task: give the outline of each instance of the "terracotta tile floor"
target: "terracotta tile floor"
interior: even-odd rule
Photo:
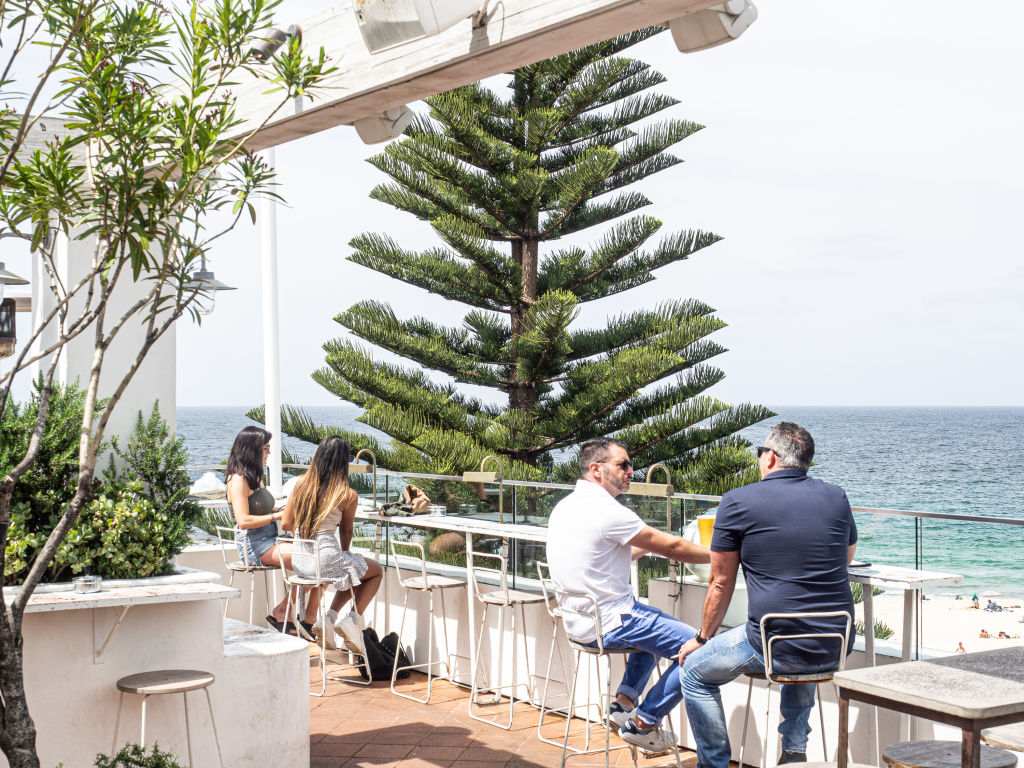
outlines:
[[[558,768],[562,749],[537,740],[538,710],[524,704],[517,707],[513,730],[504,730],[472,720],[467,713],[468,691],[443,681],[435,681],[429,706],[393,695],[386,681],[363,687],[329,680],[325,697],[310,697],[310,734],[311,768],[337,768],[399,766],[410,768],[491,768],[502,765],[511,768]],[[398,685],[420,697],[425,696],[426,676],[415,673]],[[567,767],[604,765],[604,754],[570,758]],[[564,719],[545,719],[545,736],[558,739],[564,731]],[[611,765],[631,766],[629,749],[611,752]],[[671,756],[639,761],[641,768],[674,765]],[[696,753],[681,750],[683,768],[696,768]],[[311,672],[311,690],[319,690],[319,671],[314,660]],[[507,716],[507,704],[493,706],[496,720]],[[582,721],[574,721],[573,733],[581,734],[575,743],[582,743]],[[612,746],[623,743],[613,734]],[[492,707],[481,707],[483,714]]]

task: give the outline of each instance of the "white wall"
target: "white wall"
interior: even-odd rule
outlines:
[[[128,434],[134,426],[139,410],[147,417],[155,401],[159,401],[162,415],[173,431],[175,424],[176,389],[175,380],[175,329],[173,325],[152,348],[113,412],[106,436]],[[106,353],[100,381],[99,396],[103,398],[110,396],[133,361],[145,335],[145,328],[137,318],[127,323]],[[81,387],[86,387],[94,356],[96,326],[92,326],[66,345],[59,360],[56,379],[65,385],[78,379]],[[55,260],[59,272],[66,285],[71,285],[88,273],[93,257],[94,239],[73,240],[59,234],[55,244]],[[108,331],[118,317],[151,287],[147,281],[132,282],[131,270],[127,269],[121,276],[106,309],[105,327]],[[32,278],[33,326],[37,326],[54,306],[48,275],[35,257]],[[34,347],[36,351],[46,348],[57,339],[56,325],[52,322]],[[71,318],[83,309],[84,299],[72,304]],[[32,374],[33,379],[40,366],[45,366],[45,360],[38,363]]]

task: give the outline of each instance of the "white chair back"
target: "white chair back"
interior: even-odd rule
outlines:
[[[486,590],[492,596],[495,592],[499,594],[503,605],[511,605],[509,590],[507,567],[507,558],[500,554],[474,552],[470,569],[474,595],[478,599],[482,599],[481,586],[496,583],[497,587],[493,590]]]
[[[829,671],[842,671],[845,667],[848,640],[851,623],[851,615],[845,611],[832,611],[830,612],[783,613],[772,613],[763,615],[760,621],[760,631],[763,651],[765,659],[765,676],[771,683],[782,684],[786,680],[780,680],[775,676],[773,664],[773,646],[780,641],[804,639],[812,639],[822,640],[833,639],[839,642],[840,652],[836,668]],[[841,618],[845,618],[845,630],[841,633],[837,631],[813,632],[795,632],[776,634],[769,637],[768,623],[778,620],[797,620]]]
[[[397,541],[391,537],[389,542],[392,564],[395,568],[401,585],[406,588],[416,588],[416,584],[409,584],[410,578],[402,576],[402,570],[399,566],[399,558],[398,549],[409,550],[403,553],[405,557],[417,559],[423,586],[428,583],[427,562],[423,543],[419,541]]]
[[[226,567],[234,563],[241,562],[247,570],[262,565],[259,561],[253,563],[249,557],[249,550],[245,543],[246,531],[226,526],[217,526],[216,530],[224,561]],[[235,555],[240,549],[241,555],[237,558],[229,558],[227,546],[235,547]]]

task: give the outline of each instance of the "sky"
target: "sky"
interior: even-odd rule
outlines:
[[[951,0],[825,3],[800,0],[759,0],[760,18],[740,39],[708,51],[681,55],[667,32],[629,51],[668,77],[661,89],[681,100],[668,114],[707,126],[674,148],[685,162],[636,186],[655,203],[643,211],[664,220],[663,233],[690,228],[715,232],[725,239],[684,261],[658,271],[653,283],[587,306],[579,326],[604,325],[607,317],[671,298],[694,297],[711,305],[729,326],[711,337],[730,350],[713,361],[727,376],[711,393],[727,402],[778,405],[1024,405],[1024,312],[1019,210],[1024,202],[1024,104],[1022,98],[1024,2],[979,10]],[[333,316],[366,297],[388,301],[402,317],[417,314],[457,325],[466,308],[348,262],[350,238],[364,231],[386,231],[410,249],[434,245],[430,227],[367,197],[386,177],[364,161],[384,145],[364,146],[350,127],[340,127],[277,147],[279,182],[287,204],[278,208],[281,400],[302,406],[340,403],[309,376],[324,363],[323,342],[345,335]],[[259,228],[245,223],[215,247],[211,264],[218,278],[239,290],[218,295],[217,310],[198,326],[184,320],[178,326],[178,406],[252,406],[264,401]],[[291,0],[278,16],[289,24],[325,8],[307,0]]]

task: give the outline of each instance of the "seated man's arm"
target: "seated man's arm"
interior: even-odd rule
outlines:
[[[671,535],[647,526],[628,542],[633,548],[633,559],[649,552],[660,555],[679,562],[700,563],[708,563],[710,559],[710,550],[706,547],[700,546],[681,537]],[[637,549],[642,551],[637,555]]]
[[[855,555],[856,549],[856,543],[854,543],[849,545],[848,550],[848,566],[853,560]]]
[[[714,636],[724,618],[733,594],[740,560],[738,551],[720,552],[711,552],[711,574],[707,594],[702,613],[702,622],[699,629],[702,637],[708,639]],[[700,648],[701,644],[695,639],[691,639],[680,648],[679,664],[682,665],[687,655]]]

